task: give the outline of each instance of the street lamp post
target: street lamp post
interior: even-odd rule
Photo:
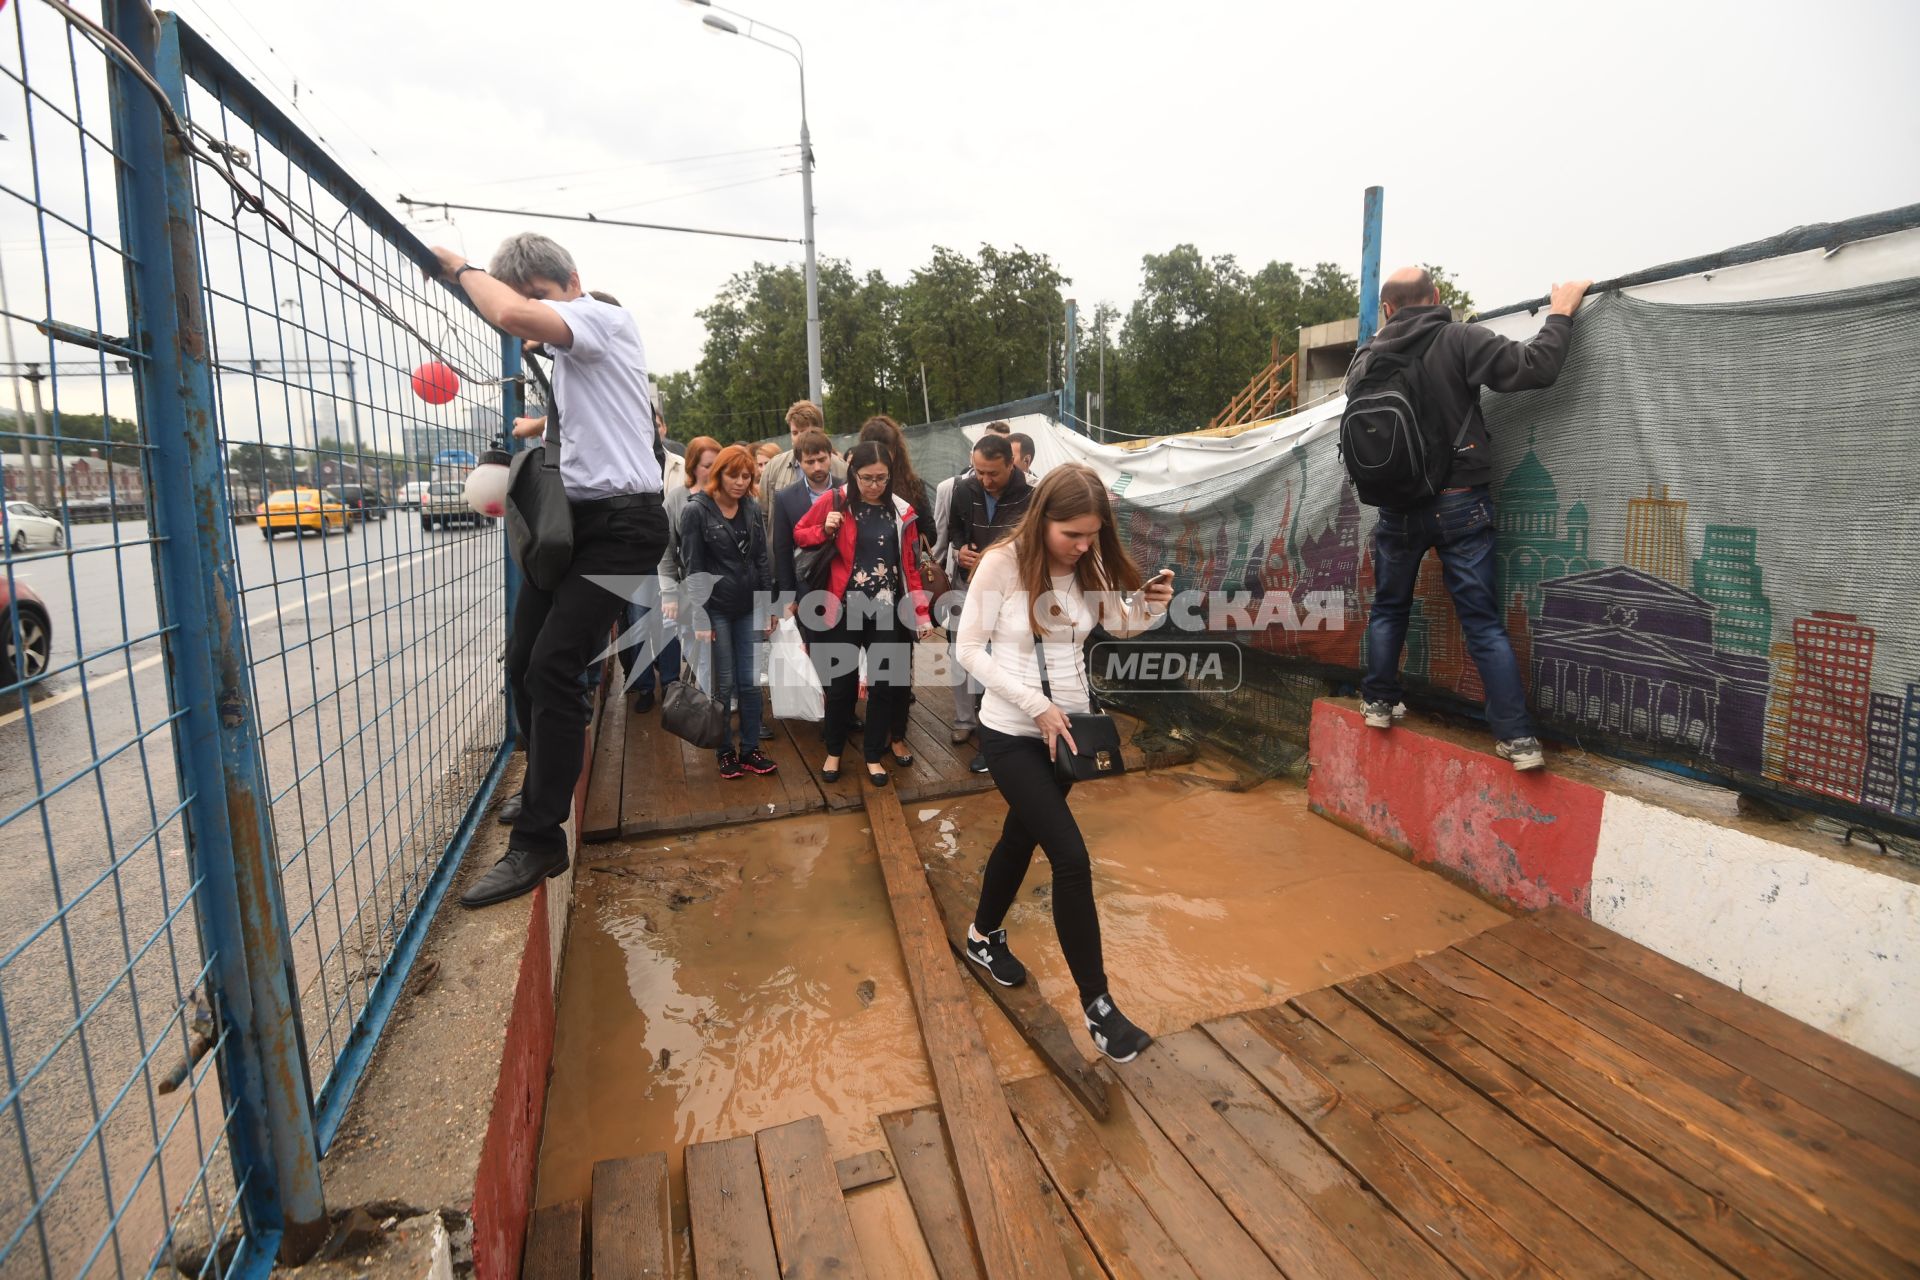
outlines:
[[[754,20],[734,10],[721,8],[745,24],[745,29],[713,12],[704,16],[703,21],[708,28],[724,34],[740,36],[781,52],[794,59],[799,72],[801,111],[801,171],[803,191],[803,230],[805,253],[805,284],[807,303],[807,335],[810,399],[817,405],[824,407],[822,383],[821,339],[812,183],[813,162],[806,106],[804,49],[799,39],[790,32]],[[756,32],[762,28],[792,42],[792,50],[762,38]],[[696,7],[716,9],[711,0],[685,0]]]

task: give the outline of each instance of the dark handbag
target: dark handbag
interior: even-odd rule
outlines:
[[[795,571],[797,581],[804,587],[814,590],[824,589],[830,581],[830,569],[838,551],[838,537],[829,533],[826,540],[816,546],[795,547]],[[829,511],[838,510],[845,512],[844,489],[837,489]]]
[[[1063,739],[1056,741],[1053,762],[1055,777],[1068,784],[1118,776],[1126,771],[1118,727],[1111,716],[1102,712],[1089,680],[1087,684],[1090,709],[1089,713],[1066,713],[1074,748],[1071,752]],[[1037,631],[1034,636],[1035,656],[1039,666],[1042,691],[1049,702],[1053,701],[1041,639]]]
[[[951,591],[951,582],[944,568],[933,554],[927,539],[923,535],[917,538],[916,550],[919,574],[923,589],[929,596],[931,601],[937,602]]]
[[[729,743],[727,708],[698,687],[691,665],[683,662],[679,678],[668,685],[661,698],[661,723],[667,731],[697,747],[716,750]]]
[[[573,558],[573,517],[560,470],[561,449],[559,408],[546,375],[530,356],[526,366],[547,396],[550,439],[515,454],[511,462],[504,510],[509,553],[529,582],[543,591],[558,588]]]

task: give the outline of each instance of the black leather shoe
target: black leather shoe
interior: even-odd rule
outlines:
[[[545,854],[510,847],[507,853],[460,897],[461,904],[468,908],[483,907],[506,901],[530,892],[546,879],[555,877],[566,871],[570,862],[564,850]]]
[[[890,782],[890,775],[885,772],[883,766],[878,773],[873,771],[874,765],[870,765],[867,774],[868,782],[877,788],[883,788],[888,786]]]
[[[654,705],[655,695],[654,688],[650,685],[637,691],[633,696],[631,703],[631,709],[634,714],[645,714],[651,711]]]
[[[978,774],[986,774],[991,772],[984,753],[976,753],[972,758],[968,766],[971,773]]]
[[[496,813],[496,820],[502,825],[512,825],[524,810],[524,792],[516,792],[501,803]]]

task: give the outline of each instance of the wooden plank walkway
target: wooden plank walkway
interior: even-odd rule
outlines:
[[[775,733],[762,749],[781,767],[777,775],[720,779],[711,752],[696,748],[662,731],[658,708],[637,717],[628,708],[617,674],[606,682],[596,719],[596,735],[580,837],[586,843],[744,823],[802,813],[859,810],[867,785],[857,740],[843,756],[841,778],[829,784],[818,773],[824,755],[817,722],[765,720]],[[907,768],[890,767],[893,790],[904,806],[992,789],[991,778],[968,770],[975,747],[950,743],[952,702],[945,688],[922,690],[910,712],[907,739],[916,763]],[[1191,759],[1191,751],[1145,752],[1130,743],[1127,750],[1129,768],[1161,767]]]
[[[1054,1075],[1021,1080],[1003,1090],[1023,1140],[1011,1177],[1034,1179],[1071,1275],[1089,1277],[1521,1277],[1920,1277],[1920,1080],[1575,916],[1557,911],[1515,921],[1423,959],[1164,1037],[1132,1064],[1098,1069],[1108,1084],[1109,1116],[1096,1121]],[[797,1131],[780,1143],[743,1138],[688,1149],[697,1275],[817,1274],[813,1262],[788,1263],[786,1241],[859,1274],[841,1230],[839,1176],[818,1140]],[[880,1117],[899,1175],[941,1279],[1014,1276],[983,1257],[961,1165],[937,1108]],[[569,1256],[581,1220],[577,1208],[542,1217],[528,1259]],[[716,1193],[705,1171],[725,1150],[728,1194]],[[793,1207],[775,1206],[773,1167],[782,1171]]]

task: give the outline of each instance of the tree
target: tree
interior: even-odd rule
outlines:
[[[1473,306],[1472,298],[1443,267],[1436,264],[1428,263],[1422,265],[1432,279],[1438,291],[1442,304],[1461,312],[1471,313]]]

